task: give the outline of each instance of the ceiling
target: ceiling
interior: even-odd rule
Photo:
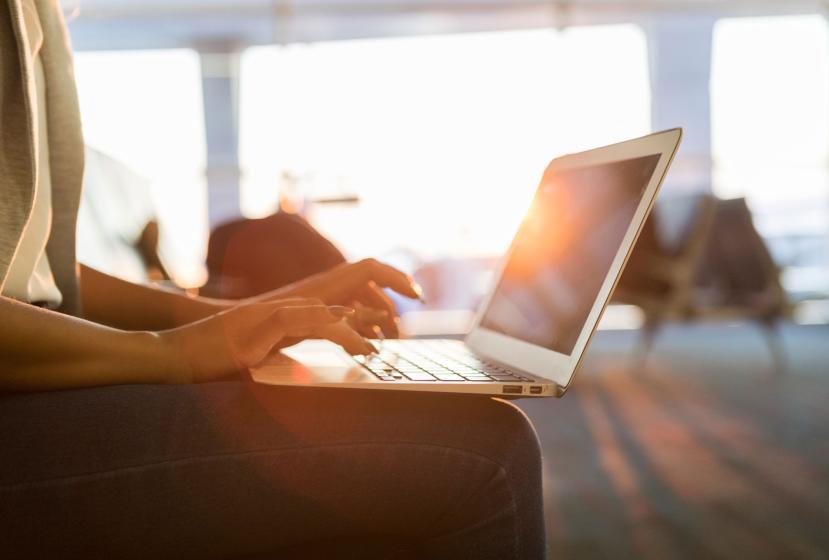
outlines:
[[[67,12],[79,11],[70,24],[75,49],[86,50],[190,47],[206,50],[227,50],[250,45],[412,35],[520,29],[636,21],[644,24],[656,17],[711,18],[715,17],[796,13],[828,13],[829,0],[450,0],[441,2],[428,0],[174,0],[62,0]]]

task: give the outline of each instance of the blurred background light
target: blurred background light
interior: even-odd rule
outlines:
[[[196,286],[204,282],[205,276],[203,264],[205,243],[208,234],[205,179],[206,153],[199,58],[195,51],[186,49],[153,51],[78,52],[75,57],[75,70],[79,93],[84,134],[86,143],[123,163],[148,179],[164,233],[161,251],[170,263],[171,273],[177,282],[186,287]]]
[[[354,258],[400,251],[413,252],[423,258],[493,255],[505,250],[544,168],[552,156],[646,133],[649,129],[647,58],[644,33],[634,25],[571,28],[563,32],[545,30],[370,40],[249,49],[242,57],[240,151],[242,166],[242,211],[253,218],[275,212],[286,175],[300,182],[298,195],[308,199],[359,198],[360,205],[326,206],[310,209],[312,221]]]
[[[790,292],[804,296],[819,294],[825,296],[829,290],[829,27],[823,15],[722,19],[715,26],[712,68],[712,138],[714,165],[714,193],[726,198],[744,196],[751,207],[756,225],[765,238],[778,263],[786,269],[783,277],[784,285]]]
[[[667,2],[635,4],[598,1],[567,4],[532,2],[360,3],[182,1],[174,5],[123,0],[89,0],[65,5],[73,13],[70,29],[77,48],[76,69],[86,141],[149,180],[162,231],[161,252],[177,285],[190,288],[205,282],[204,256],[209,229],[228,218],[266,216],[281,206],[301,212],[351,258],[379,256],[412,272],[423,264],[471,259],[486,263],[504,250],[547,162],[558,155],[680,124],[687,135],[663,195],[691,191],[746,198],[757,226],[782,270],[782,282],[795,302],[829,297],[829,30],[826,17],[807,2],[691,2],[680,11]],[[470,282],[485,291],[487,266]]]

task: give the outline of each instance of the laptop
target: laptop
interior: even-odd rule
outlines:
[[[471,393],[517,397],[560,397],[567,391],[650,210],[680,142],[683,130],[674,129],[554,159],[547,167],[527,213],[465,340],[421,339],[374,341],[380,352],[369,356],[351,356],[332,342],[308,339],[276,355],[250,372],[254,380],[263,384],[390,390]]]

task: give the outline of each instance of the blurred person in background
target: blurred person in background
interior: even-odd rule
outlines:
[[[75,227],[83,168],[83,143],[68,38],[58,0],[7,0],[0,5],[0,447],[5,453],[0,473],[0,556],[24,557],[86,554],[93,557],[184,557],[264,555],[326,557],[543,558],[544,548],[540,455],[534,430],[524,415],[509,403],[482,397],[259,387],[245,380],[244,372],[280,349],[306,338],[327,338],[356,355],[375,351],[365,336],[397,336],[396,313],[383,287],[415,299],[420,295],[409,277],[373,260],[343,265],[241,302],[197,297],[129,283],[77,264],[75,256]]]

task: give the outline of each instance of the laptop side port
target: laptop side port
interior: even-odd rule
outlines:
[[[540,386],[531,386],[530,389],[530,394],[541,394],[543,390],[544,389]]]
[[[508,394],[521,394],[523,391],[522,386],[518,385],[504,385],[503,388],[503,393]]]

